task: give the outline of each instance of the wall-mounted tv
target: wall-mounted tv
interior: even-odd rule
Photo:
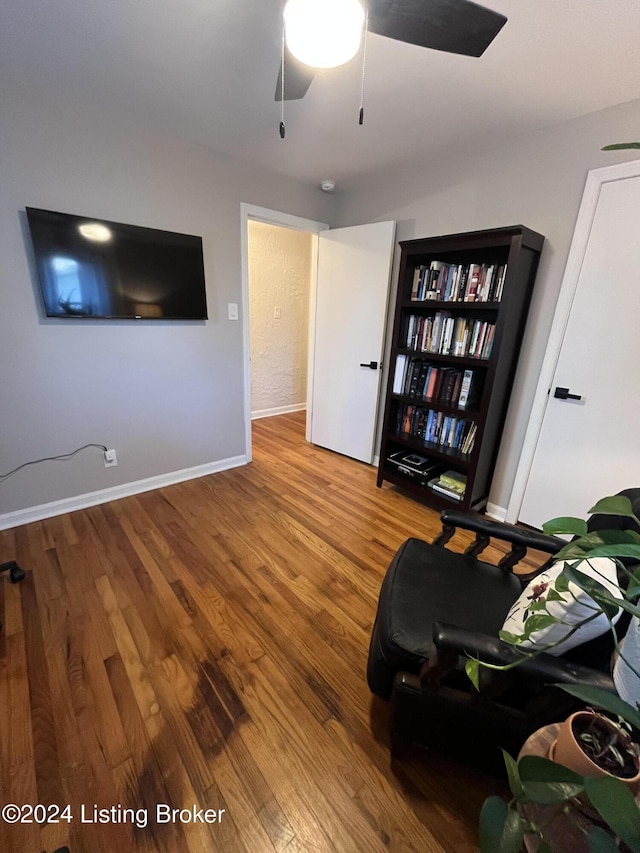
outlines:
[[[58,318],[115,319],[204,320],[207,316],[202,241],[200,237],[113,222],[106,220],[27,207],[26,210],[46,316]]]

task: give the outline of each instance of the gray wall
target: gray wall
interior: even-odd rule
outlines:
[[[240,202],[244,202],[330,223],[335,200],[317,189],[152,131],[61,103],[41,103],[15,95],[3,97],[0,108],[0,472],[5,472],[28,460],[65,453],[91,441],[117,448],[119,467],[106,470],[99,450],[86,450],[68,462],[47,462],[27,468],[0,484],[0,514],[244,454],[242,323],[227,320],[226,303],[241,303]],[[76,213],[203,236],[209,319],[206,323],[44,320],[34,285],[24,220],[24,205]]]
[[[461,146],[441,160],[416,163],[359,179],[332,198],[311,187],[135,125],[58,103],[41,103],[15,95],[2,97],[0,113],[0,472],[29,460],[66,452],[93,440],[117,448],[119,467],[105,470],[100,452],[88,449],[68,463],[41,463],[0,483],[0,514],[244,454],[241,323],[226,320],[226,302],[241,302],[240,257],[240,201],[342,226],[395,218],[400,239],[522,223],[543,233],[547,238],[491,498],[497,506],[507,506],[587,171],[633,157],[633,153],[600,153],[603,143],[640,138],[640,100],[505,142],[487,152]],[[23,212],[25,204],[203,235],[210,321],[199,324],[54,321],[43,319],[30,267]]]
[[[417,162],[379,174],[366,176],[348,187],[339,197],[338,225],[353,225],[368,221],[397,219],[399,240],[517,224],[525,225],[545,235],[546,240],[501,449],[489,501],[502,509],[508,506],[516,470],[584,186],[588,170],[635,158],[634,152],[600,152],[606,143],[640,140],[640,101],[635,101],[504,142],[485,152],[458,145],[453,153],[439,161]],[[603,283],[603,294],[606,287],[637,286],[632,278],[627,282]],[[571,437],[559,436],[558,441],[569,441]]]

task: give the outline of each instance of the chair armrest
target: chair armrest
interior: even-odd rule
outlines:
[[[440,514],[443,525],[469,530],[491,538],[495,538],[528,548],[532,548],[552,554],[556,553],[568,543],[561,538],[490,519],[479,513],[465,512],[458,510],[445,510]]]
[[[513,647],[494,637],[474,632],[445,623],[435,622],[433,626],[433,638],[438,651],[447,654],[476,657],[485,662],[500,665],[509,664],[516,660],[522,661],[517,668],[519,675],[547,683],[572,684],[587,684],[615,692],[613,681],[606,673],[580,665],[566,659],[543,653],[533,658],[525,658]]]

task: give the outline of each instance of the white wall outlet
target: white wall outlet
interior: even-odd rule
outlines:
[[[275,307],[274,310],[274,318],[277,320],[281,319],[282,314],[282,310],[281,307]]]
[[[228,320],[238,320],[238,303],[228,303]]]
[[[117,466],[117,457],[115,449],[109,449],[104,452],[104,463],[105,467],[112,467]]]

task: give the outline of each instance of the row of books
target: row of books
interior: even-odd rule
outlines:
[[[462,369],[434,364],[424,359],[410,357],[404,354],[397,354],[393,386],[393,393],[419,398],[425,401],[465,409],[475,406],[479,398],[480,377],[475,369]]]
[[[411,294],[411,301],[424,301],[431,300],[461,302],[497,302],[501,300],[507,271],[507,264],[454,264],[433,260],[429,266],[421,265],[415,268]]]
[[[451,469],[442,473],[438,476],[428,481],[427,486],[435,492],[446,496],[455,500],[463,500],[466,490],[467,479],[465,475]]]
[[[403,404],[398,407],[396,426],[398,434],[404,434],[436,444],[444,448],[454,449],[464,454],[472,453],[477,430],[477,423],[471,419],[448,415],[436,410],[425,408],[411,404]]]
[[[405,338],[405,344],[407,348],[420,352],[486,359],[490,358],[495,332],[495,322],[465,317],[455,317],[445,311],[437,311],[433,316],[410,315],[407,321],[407,330]]]

